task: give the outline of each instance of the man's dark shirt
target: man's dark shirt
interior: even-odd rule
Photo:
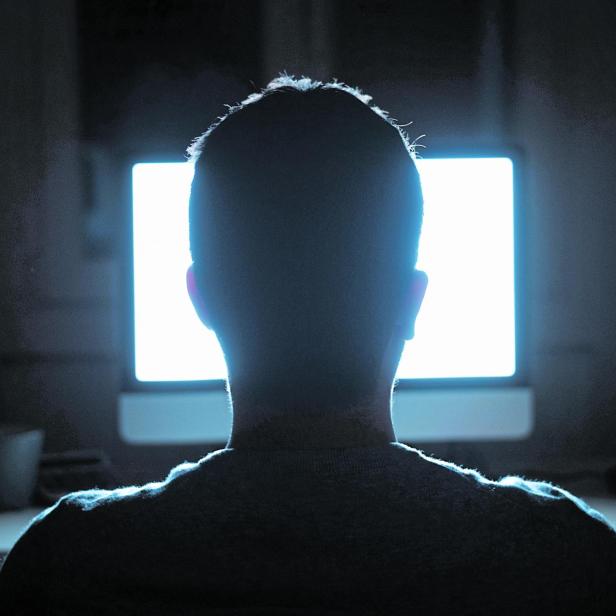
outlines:
[[[239,614],[449,614],[453,615],[616,614],[616,533],[601,515],[561,488],[512,476],[493,482],[474,471],[425,456],[421,451],[397,443],[379,447],[313,450],[258,451],[225,449],[210,454],[197,463],[179,465],[164,482],[109,491],[95,490],[70,494],[38,517],[12,550],[0,575],[0,606],[9,606],[8,614]]]

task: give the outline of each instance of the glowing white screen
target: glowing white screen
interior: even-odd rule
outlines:
[[[455,378],[512,376],[515,372],[513,165],[509,158],[425,158],[417,161],[424,195],[424,220],[417,267],[427,272],[429,279],[428,290],[416,324],[415,339],[406,343],[397,374],[399,378]],[[185,274],[191,261],[188,234],[188,201],[193,169],[189,163],[140,163],[133,167],[133,200],[135,377],[141,381],[188,381],[226,378],[226,367],[223,355],[214,333],[204,327],[194,312],[186,291]]]

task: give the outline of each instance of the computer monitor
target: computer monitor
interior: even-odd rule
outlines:
[[[415,327],[415,338],[407,342],[399,366],[392,413],[397,439],[404,442],[525,438],[530,433],[533,419],[533,395],[524,381],[521,282],[522,277],[520,173],[518,157],[510,152],[475,151],[471,153],[431,155],[417,159],[424,197],[424,219],[417,267],[429,273],[429,287]],[[130,443],[192,443],[227,442],[231,423],[231,412],[225,388],[226,364],[215,334],[201,324],[191,305],[184,281],[189,264],[188,203],[194,167],[189,162],[159,161],[133,161],[130,167],[128,301],[128,349],[125,390],[120,398],[119,432]]]

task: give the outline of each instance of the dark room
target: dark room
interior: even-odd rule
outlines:
[[[616,5],[609,0],[80,0],[0,0],[0,116],[0,610],[1,614],[170,615],[616,615]]]

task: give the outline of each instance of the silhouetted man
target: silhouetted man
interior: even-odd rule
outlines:
[[[196,167],[189,210],[193,264],[186,275],[190,294],[203,323],[215,332],[226,357],[233,423],[228,446],[193,464],[179,465],[164,482],[112,491],[94,490],[66,496],[31,525],[9,556],[0,578],[1,597],[15,613],[126,614],[612,614],[616,613],[616,534],[599,513],[557,486],[510,477],[494,481],[396,442],[391,420],[392,385],[405,341],[413,337],[414,324],[428,281],[415,267],[422,216],[421,188],[410,145],[401,129],[362,94],[339,83],[325,84],[282,77],[234,108],[193,144],[190,151]]]

